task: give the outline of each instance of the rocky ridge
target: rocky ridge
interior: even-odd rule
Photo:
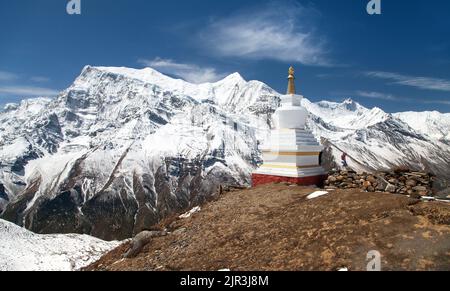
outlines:
[[[367,173],[358,173],[346,170],[342,171],[331,171],[329,176],[325,183],[326,189],[360,189],[369,192],[384,192],[396,194],[407,195],[413,198],[430,197],[450,198],[450,193],[445,180],[438,179],[435,175],[429,173],[404,170],[399,169],[394,171]]]

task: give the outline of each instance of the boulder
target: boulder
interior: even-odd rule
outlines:
[[[410,197],[414,199],[421,199],[422,196],[416,193],[412,193],[411,195],[410,193]]]
[[[372,175],[368,177],[367,180],[371,183],[373,184],[377,182],[377,179],[373,176]]]
[[[395,185],[399,183],[399,181],[397,179],[393,178],[392,178],[388,180],[389,183]]]
[[[367,188],[372,186],[372,183],[369,181],[365,181],[363,184],[363,188],[366,189],[367,189]]]
[[[428,191],[428,188],[424,186],[417,186],[413,188],[414,191],[419,192]]]
[[[379,191],[385,191],[388,184],[385,180],[381,179],[380,179],[376,188]]]
[[[396,193],[397,188],[396,187],[395,185],[390,184],[389,183],[386,187],[385,191],[389,193]]]
[[[130,248],[124,256],[125,259],[134,258],[141,252],[143,248],[153,240],[153,238],[157,237],[166,236],[168,232],[164,231],[143,231],[134,237],[132,240]]]
[[[430,193],[432,192],[428,191],[418,191],[420,192],[415,192],[422,197],[426,196],[430,196]]]

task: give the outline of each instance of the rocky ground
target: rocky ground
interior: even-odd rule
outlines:
[[[323,196],[308,200],[309,195],[318,189],[278,184],[249,189],[226,192],[217,200],[202,206],[200,211],[167,220],[161,228],[167,228],[167,233],[147,241],[141,252],[129,259],[122,258],[130,248],[130,241],[106,255],[85,270],[213,270],[228,269],[237,271],[256,270],[337,270],[345,267],[352,271],[365,270],[367,265],[366,256],[369,251],[376,250],[382,254],[382,270],[450,270],[450,204],[436,201],[428,202],[406,196],[387,193],[368,193],[358,189],[334,190]]]
[[[369,192],[385,192],[410,196],[414,198],[429,197],[450,198],[450,188],[448,188],[447,181],[425,172],[417,172],[406,170],[398,169],[394,171],[369,173],[357,173],[353,171],[332,171],[325,183],[327,189],[360,189]]]

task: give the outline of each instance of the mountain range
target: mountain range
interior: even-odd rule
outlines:
[[[86,66],[74,83],[55,98],[40,98],[25,100],[18,104],[7,104],[0,116],[0,217],[38,233],[79,233],[88,234],[107,240],[124,239],[152,226],[167,217],[191,208],[214,197],[221,185],[241,186],[250,184],[251,173],[261,162],[261,147],[267,140],[273,127],[272,116],[280,104],[280,94],[262,82],[244,80],[237,72],[216,83],[194,84],[166,76],[150,68],[140,70],[125,68]],[[309,112],[308,127],[326,147],[324,154],[324,167],[331,169],[340,167],[340,157],[343,151],[349,153],[349,165],[357,171],[372,171],[404,167],[432,172],[445,178],[450,177],[450,115],[436,112],[412,112],[389,114],[378,108],[369,109],[350,99],[340,103],[326,101],[315,103],[303,98],[303,105]]]

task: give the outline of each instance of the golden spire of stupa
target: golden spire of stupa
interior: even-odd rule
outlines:
[[[294,95],[296,94],[295,83],[295,78],[294,74],[295,72],[294,68],[291,66],[289,69],[288,86],[287,94],[290,95]]]

